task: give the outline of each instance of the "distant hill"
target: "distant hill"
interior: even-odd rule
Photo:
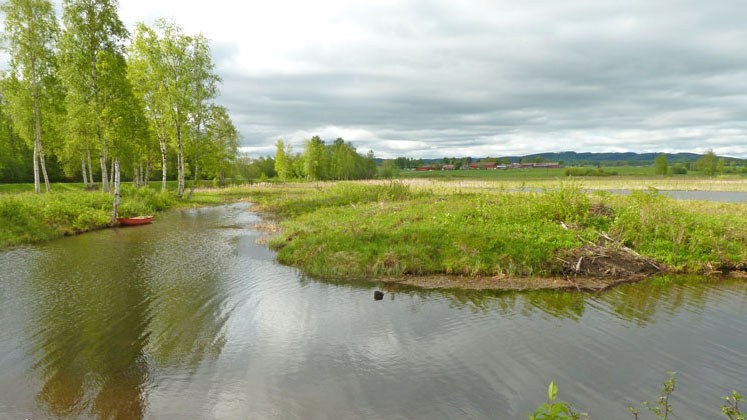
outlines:
[[[508,156],[513,162],[517,162],[524,158],[532,158],[541,156],[550,161],[564,161],[568,166],[574,162],[616,162],[620,161],[632,164],[649,164],[662,153],[645,153],[621,152],[594,153],[588,152],[579,153],[569,151],[569,152],[540,153],[522,156]],[[684,162],[689,162],[698,160],[703,155],[692,153],[666,153],[669,163]]]
[[[520,156],[489,156],[492,158],[498,158],[507,157],[513,162],[518,162],[525,158],[532,159],[536,157],[541,156],[548,161],[562,161],[566,166],[579,165],[649,165],[662,153],[607,152],[598,153],[588,152],[576,152],[568,151],[566,152],[557,152],[539,153]],[[693,153],[665,153],[670,164],[682,162],[683,163],[696,161],[704,155]],[[422,159],[423,163],[433,163],[442,162],[444,158],[434,158],[430,159]],[[474,162],[488,157],[486,157],[471,157]],[[730,157],[718,156],[731,160],[741,160]]]

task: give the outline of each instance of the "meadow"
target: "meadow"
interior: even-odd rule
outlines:
[[[403,276],[437,276],[542,278],[572,275],[619,279],[661,271],[680,272],[711,272],[743,269],[747,256],[747,206],[742,204],[682,201],[674,200],[653,191],[637,191],[627,197],[604,192],[584,193],[585,185],[573,182],[556,183],[554,187],[539,191],[521,192],[496,189],[466,188],[448,183],[394,183],[360,183],[273,185],[228,189],[223,194],[243,196],[259,205],[258,209],[275,216],[281,233],[270,240],[280,262],[298,267],[310,275],[329,278],[385,278]]]

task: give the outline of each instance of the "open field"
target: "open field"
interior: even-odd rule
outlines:
[[[432,188],[439,185],[444,185],[451,189],[508,189],[553,187],[560,180],[570,179],[564,175],[564,168],[558,169],[521,169],[507,170],[435,171],[427,172],[401,171],[397,179],[411,186]],[[589,190],[615,190],[626,189],[645,190],[652,188],[661,190],[702,191],[724,191],[747,192],[747,177],[739,175],[724,175],[713,177],[708,177],[691,173],[686,175],[660,176],[650,175],[651,169],[646,167],[620,167],[621,175],[609,177],[577,177],[571,178]],[[26,192],[33,192],[33,183],[23,184],[0,184],[0,194]],[[52,192],[73,191],[83,191],[83,183],[51,183]],[[204,191],[213,190],[213,182],[209,180],[202,180],[199,187]],[[149,188],[160,191],[161,181],[150,181]],[[177,191],[177,181],[167,181],[168,191]],[[358,182],[379,184],[389,182],[389,180],[371,180]],[[187,181],[187,187],[191,187],[191,181]]]
[[[565,177],[566,168],[526,168],[524,169],[492,170],[479,170],[425,171],[403,170],[399,171],[399,178],[425,178],[448,179],[489,179],[493,180],[536,179]],[[613,167],[601,167],[606,172],[616,172],[618,177],[630,177],[659,178],[664,176],[656,175],[652,166],[617,166]],[[695,178],[709,178],[704,173],[689,170],[687,174],[679,175],[668,175],[667,177],[684,179]],[[741,174],[725,174],[724,176],[747,179],[747,175]],[[582,169],[594,169],[590,167],[582,167]]]

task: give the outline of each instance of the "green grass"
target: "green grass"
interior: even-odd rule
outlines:
[[[323,185],[316,188],[295,186],[244,189],[243,193],[266,210],[282,216],[283,233],[270,241],[271,246],[277,249],[279,262],[302,268],[308,274],[334,278],[453,274],[470,275],[551,276],[561,272],[558,254],[599,240],[602,234],[611,236],[646,256],[652,257],[676,270],[693,271],[742,266],[747,259],[747,206],[739,204],[676,201],[654,193],[637,193],[627,196],[600,193],[588,195],[576,184],[564,184],[548,191],[527,193],[447,190],[443,188],[412,188],[397,181],[386,185],[368,185],[360,183],[344,183],[333,186]],[[594,203],[612,208],[612,215],[595,215],[588,210]],[[225,194],[241,194],[243,189],[235,189]]]
[[[506,181],[551,179],[560,178],[566,178],[566,168],[527,168],[525,169],[493,170],[465,170],[443,171],[421,171],[405,170],[399,171],[398,177],[404,179],[417,178],[453,180],[466,179]],[[663,177],[655,174],[653,166],[621,166],[617,167],[601,167],[605,172],[617,172],[617,177],[656,178]],[[680,175],[669,175],[668,178],[680,179],[697,178],[708,178],[704,174],[694,171],[690,171],[686,174]],[[732,177],[744,178],[745,174],[731,174]],[[582,169],[597,169],[590,167],[585,167]]]
[[[9,184],[5,184],[0,184],[0,194],[18,193],[25,192],[34,192],[34,183],[21,183]],[[84,191],[84,183],[61,183],[50,183],[51,192],[78,191]],[[150,181],[148,184],[149,188],[160,191],[161,187],[161,181]],[[167,181],[167,191],[176,191],[178,186],[177,181]],[[205,188],[209,188],[213,186],[213,182],[209,180],[200,180],[199,186]],[[187,190],[191,187],[192,183],[191,179],[186,181]],[[128,182],[123,182],[122,185],[132,185]],[[45,191],[45,187],[42,183],[42,191]],[[100,187],[100,183],[96,184]]]
[[[29,192],[0,195],[0,249],[22,244],[54,239],[62,236],[96,229],[108,226],[111,218],[113,200],[111,195],[98,191],[58,191],[47,194],[36,194]],[[223,202],[220,197],[205,195],[196,195],[188,202],[177,200],[173,193],[156,191],[148,188],[136,189],[129,185],[123,185],[119,213],[123,217],[138,215],[153,215],[160,211],[176,205],[195,206]]]

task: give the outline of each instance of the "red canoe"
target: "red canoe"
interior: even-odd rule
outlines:
[[[139,225],[148,224],[152,222],[153,216],[136,216],[138,217],[126,218],[117,218],[118,222],[123,225]]]

